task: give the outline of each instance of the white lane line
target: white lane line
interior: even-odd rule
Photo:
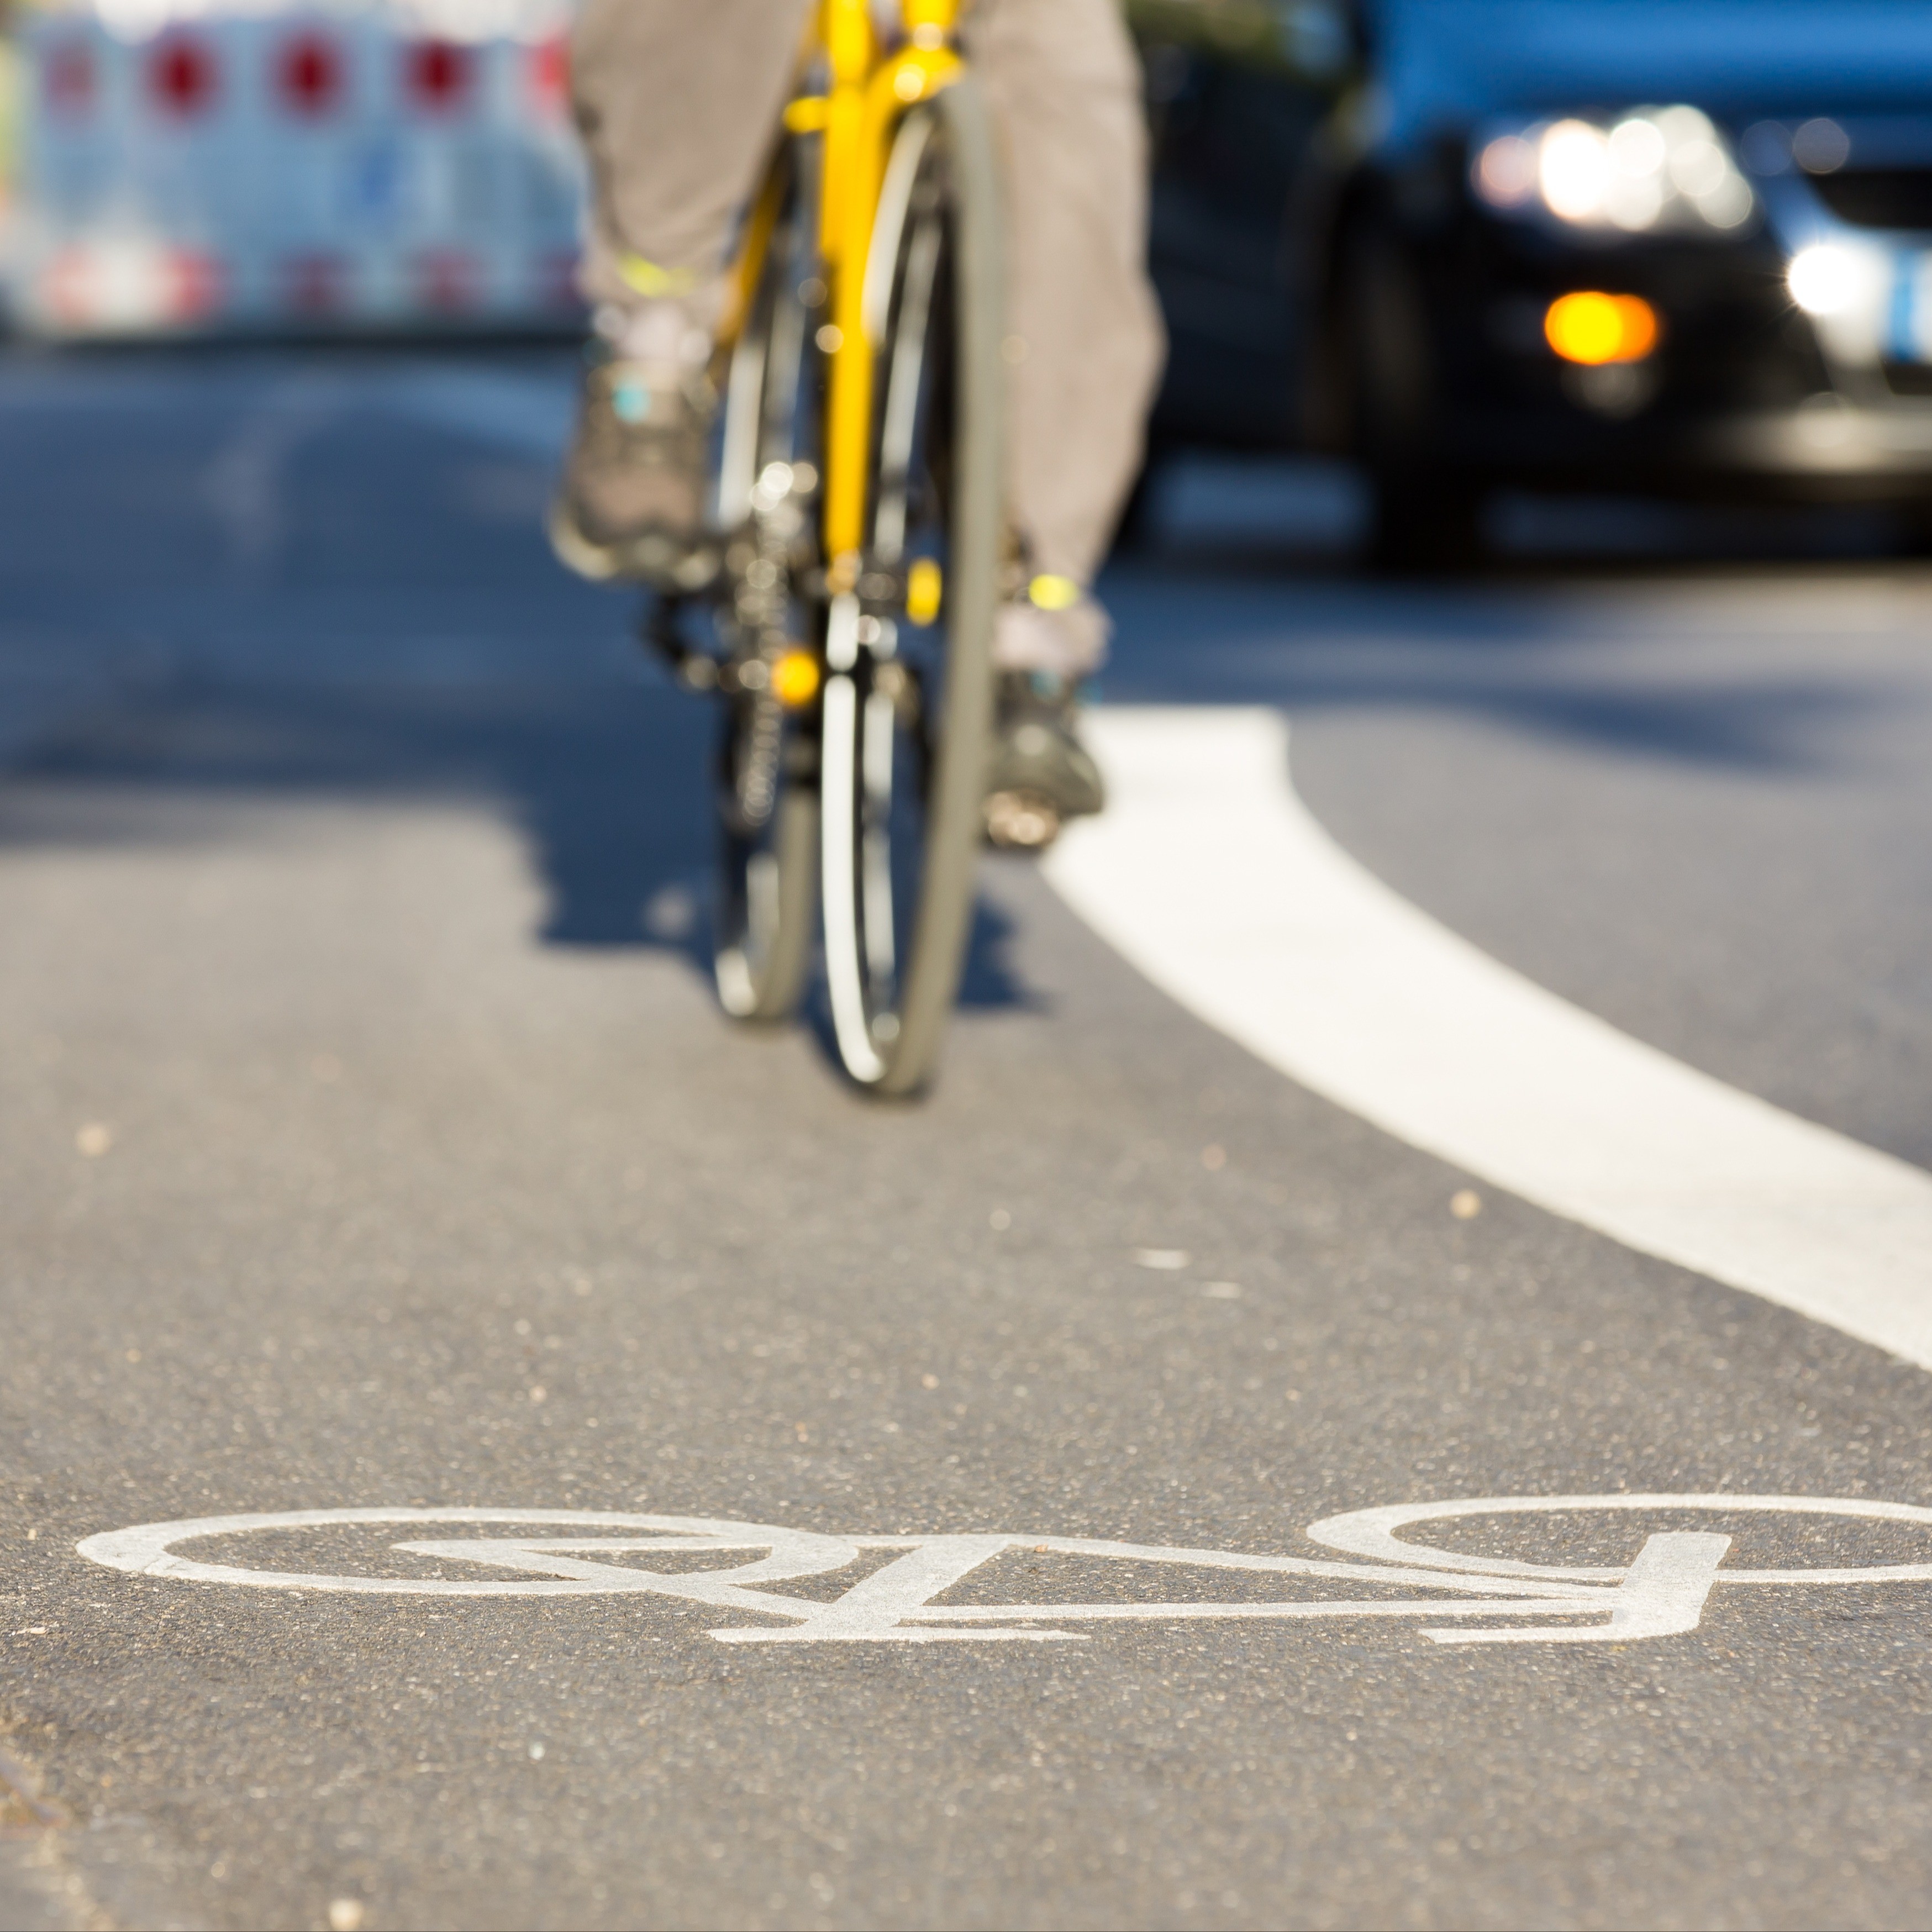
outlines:
[[[1546,992],[1450,932],[1390,890],[1340,849],[1303,806],[1289,784],[1286,720],[1267,710],[1148,708],[1096,711],[1088,724],[1111,794],[1106,814],[1072,826],[1046,860],[1046,876],[1072,908],[1161,989],[1274,1067],[1397,1137],[1553,1212],[1652,1254],[1796,1311],[1932,1370],[1932,1175],[1701,1074]]]

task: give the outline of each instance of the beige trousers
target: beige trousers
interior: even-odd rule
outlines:
[[[1141,458],[1144,420],[1163,357],[1163,333],[1145,270],[1146,144],[1138,64],[1115,0],[977,0],[967,16],[968,51],[986,88],[1003,136],[1009,197],[1010,484],[1016,522],[1030,548],[1033,568],[1088,583],[1098,566]],[[608,322],[650,308],[616,266],[628,254],[697,281],[680,309],[701,329],[714,319],[726,251],[792,83],[808,0],[585,0],[576,26],[573,70],[577,112],[592,174],[592,209],[583,286]]]

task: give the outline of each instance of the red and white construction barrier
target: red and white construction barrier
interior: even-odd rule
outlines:
[[[95,0],[94,5],[33,20],[24,30],[25,142],[10,264],[14,310],[23,328],[56,336],[308,326],[537,326],[568,323],[579,310],[573,280],[582,200],[581,168],[569,119],[564,37],[567,0],[441,0],[433,13],[393,0],[295,8],[170,0]]]

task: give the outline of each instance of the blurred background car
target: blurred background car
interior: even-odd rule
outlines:
[[[1482,554],[1486,502],[1502,489],[1892,506],[1915,547],[1932,545],[1932,14],[1920,0],[1126,0],[1144,59],[1155,160],[1151,253],[1173,350],[1155,421],[1149,476],[1184,449],[1293,452],[1348,460],[1367,483],[1373,556],[1390,566],[1456,567]],[[0,248],[0,282],[14,328],[45,338],[406,332],[573,335],[585,322],[572,278],[584,183],[568,110],[565,44],[572,0],[50,0],[13,14],[14,188]]]
[[[1932,11],[1907,0],[1130,0],[1146,65],[1155,154],[1152,257],[1172,338],[1172,362],[1156,418],[1152,464],[1180,447],[1315,451],[1355,458],[1372,490],[1375,554],[1386,564],[1456,566],[1480,553],[1484,500],[1501,485],[1722,500],[1876,502],[1899,506],[1916,543],[1932,540]]]

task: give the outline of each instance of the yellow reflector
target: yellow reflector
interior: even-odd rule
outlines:
[[[930,626],[938,614],[942,602],[944,581],[940,566],[930,558],[922,558],[914,562],[908,572],[906,606],[908,618],[916,626]]]
[[[1028,586],[1028,599],[1037,608],[1050,611],[1069,608],[1078,602],[1083,593],[1078,584],[1070,578],[1050,574],[1036,574]]]
[[[788,652],[778,660],[772,671],[772,690],[780,703],[788,709],[798,709],[808,704],[817,693],[820,681],[820,668],[816,658],[808,651],[794,650]]]
[[[1565,360],[1587,365],[1637,361],[1648,355],[1657,344],[1660,331],[1658,316],[1652,306],[1640,297],[1578,291],[1559,298],[1550,305],[1545,316],[1544,332],[1551,348]]]

